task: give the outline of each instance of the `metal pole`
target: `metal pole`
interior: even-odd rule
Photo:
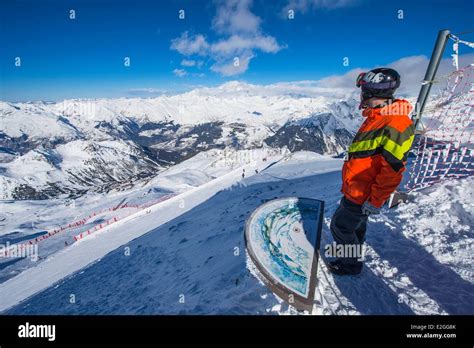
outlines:
[[[445,29],[438,32],[437,38],[428,67],[426,71],[422,87],[421,87],[415,108],[412,118],[416,129],[421,119],[422,113],[429,95],[431,87],[440,63],[443,54],[445,49],[448,38],[450,34],[450,30]]]

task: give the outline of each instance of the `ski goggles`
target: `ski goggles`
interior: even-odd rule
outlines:
[[[381,82],[375,82],[373,81],[374,77],[374,74],[365,72],[361,72],[358,76],[356,80],[356,86],[359,87],[364,86],[367,88],[383,90],[381,89],[387,89],[398,88],[400,85],[400,80],[394,81],[396,80]]]

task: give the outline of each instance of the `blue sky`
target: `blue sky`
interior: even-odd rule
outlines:
[[[216,85],[231,80],[241,80],[253,83],[265,84],[283,81],[317,80],[334,75],[343,75],[356,68],[390,64],[406,57],[430,56],[438,29],[449,28],[455,33],[474,29],[472,22],[473,2],[468,0],[401,0],[395,1],[359,0],[291,0],[277,1],[263,0],[195,1],[174,0],[95,0],[3,0],[0,5],[0,58],[1,70],[0,99],[12,101],[29,100],[58,100],[69,98],[153,96],[165,92],[173,93],[188,90],[199,85]],[[295,11],[295,19],[287,19],[288,9]],[[178,18],[180,9],[185,11],[185,19]],[[473,42],[474,34],[468,34],[464,38]],[[124,66],[125,57],[130,57],[130,66]],[[344,67],[343,58],[349,57],[349,65]],[[75,19],[70,19],[70,9],[75,11]],[[21,59],[21,66],[15,66],[17,56]],[[398,18],[398,10],[403,10],[403,19]],[[239,58],[239,66],[234,66],[235,58]]]

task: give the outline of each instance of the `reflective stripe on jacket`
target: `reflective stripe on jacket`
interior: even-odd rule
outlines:
[[[409,117],[412,107],[408,101],[396,99],[391,103],[383,107],[365,109],[362,114],[367,117],[354,138],[348,150],[348,160],[344,164],[342,172],[342,192],[346,198],[355,203],[362,204],[367,200],[376,207],[381,207],[401,182],[408,154],[414,138],[414,125]]]

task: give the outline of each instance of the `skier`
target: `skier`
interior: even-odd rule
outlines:
[[[245,177],[245,169],[243,169],[242,174],[242,179],[246,178]]]
[[[355,136],[349,148],[342,170],[342,189],[343,197],[331,220],[330,230],[337,245],[344,245],[343,250],[361,250],[364,243],[368,216],[372,214],[379,214],[382,206],[401,182],[408,154],[414,138],[414,125],[409,117],[412,107],[408,101],[394,98],[393,94],[400,85],[400,76],[395,70],[387,68],[377,68],[358,76],[356,85],[361,88],[361,101],[359,109],[363,109],[362,114],[366,119]],[[338,275],[355,275],[361,272],[363,265],[361,260],[362,255],[345,255],[327,263],[329,271]]]

